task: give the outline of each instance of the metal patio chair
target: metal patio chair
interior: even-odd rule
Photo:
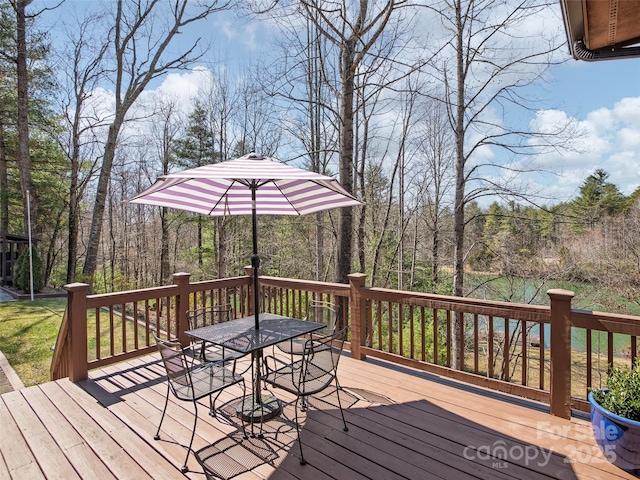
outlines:
[[[344,426],[344,431],[348,431],[340,399],[340,387],[337,376],[337,369],[346,336],[347,327],[328,335],[318,335],[314,332],[306,342],[300,359],[291,363],[287,363],[276,357],[272,356],[265,357],[264,365],[267,372],[261,377],[264,382],[293,394],[296,395],[295,410],[295,420],[301,457],[300,462],[303,466],[306,462],[304,458],[300,436],[300,431],[298,407],[300,400],[323,391],[333,383],[335,384],[337,399]]]
[[[329,335],[335,332],[337,321],[337,312],[334,304],[325,301],[311,300],[308,305],[307,316],[305,320],[321,323],[325,323],[326,327],[316,332],[316,335]],[[303,337],[298,337],[276,344],[276,347],[283,352],[291,356],[292,364],[294,360],[293,355],[302,355],[306,344],[307,338]]]
[[[195,412],[193,428],[184,464],[181,468],[182,473],[189,471],[187,464],[195,433],[198,416],[197,400],[209,396],[210,415],[215,417],[215,402],[222,391],[228,387],[241,383],[243,390],[243,397],[246,393],[244,378],[236,374],[222,363],[212,362],[199,364],[195,366],[188,362],[180,343],[160,339],[154,334],[155,339],[167,374],[168,385],[165,403],[161,418],[154,439],[159,440],[161,427],[168,405],[170,392],[179,400],[193,402]],[[244,438],[247,438],[244,422],[242,425]]]
[[[226,322],[232,319],[232,306],[229,304],[215,305],[187,311],[187,318],[190,331],[200,327]],[[194,353],[198,359],[204,362],[216,362],[221,363],[233,361],[233,369],[235,372],[236,361],[246,355],[223,347],[192,339],[191,343]]]

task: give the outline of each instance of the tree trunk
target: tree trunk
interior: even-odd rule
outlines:
[[[107,194],[115,152],[118,133],[123,122],[121,118],[117,118],[109,127],[107,141],[98,183],[94,205],[91,225],[89,234],[87,250],[83,273],[87,282],[93,283],[93,275],[96,269],[98,252],[102,230],[105,207],[107,198]]]
[[[463,27],[460,0],[456,0],[456,24],[458,28],[456,38],[456,48],[457,76],[456,80],[457,96],[455,127],[456,149],[456,171],[454,213],[454,263],[453,296],[463,296],[464,274],[464,233],[465,229],[464,206],[465,176],[464,129],[465,84],[464,77],[463,38]],[[460,369],[461,359],[459,354],[463,339],[460,335],[460,323],[464,319],[457,311],[453,318],[452,333],[452,354],[451,359],[453,368]]]
[[[198,265],[201,270],[203,266],[203,224],[202,217],[198,215],[197,222],[197,235]]]
[[[24,201],[24,233],[28,236],[30,227],[28,220],[29,216],[33,226],[31,230],[36,236],[40,235],[37,216],[38,210],[36,197],[31,175],[31,162],[29,148],[28,88],[27,46],[26,33],[26,8],[33,0],[15,0],[14,7],[16,12],[17,28],[17,87],[18,99],[17,123],[18,135],[17,158],[22,194]],[[30,198],[27,203],[27,194]]]
[[[7,164],[6,151],[4,127],[2,120],[0,117],[0,232],[8,233],[9,224],[8,219],[9,212],[8,203],[8,168]],[[3,243],[3,248],[6,247],[6,243]]]
[[[218,278],[226,278],[228,269],[227,262],[227,243],[228,243],[226,227],[227,227],[227,218],[223,217],[221,218],[216,218],[216,222],[218,234]]]
[[[342,75],[342,83],[340,117],[341,122],[340,133],[339,181],[348,193],[353,193],[353,111],[354,89],[354,62],[355,48],[353,39],[349,39],[343,46],[341,53]],[[352,246],[353,222],[352,208],[341,208],[339,215],[338,248],[337,255],[336,283],[348,283],[348,276],[351,272]]]
[[[161,266],[160,264],[161,272],[160,278],[163,285],[169,284],[171,274],[170,270],[169,253],[169,223],[167,219],[168,211],[167,213],[167,208],[163,207],[161,211]]]
[[[79,110],[77,107],[73,127],[73,141],[71,160],[71,169],[70,174],[68,223],[67,274],[66,279],[67,285],[75,282],[77,263],[78,229],[78,215],[77,211],[78,203],[78,185],[79,169],[80,141],[78,129],[80,128],[79,119]]]

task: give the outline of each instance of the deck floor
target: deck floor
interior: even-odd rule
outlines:
[[[241,424],[234,414],[233,402],[241,393],[240,386],[226,390],[219,399],[217,419],[209,416],[206,401],[199,405],[199,417],[194,446],[222,478],[303,480],[486,479],[612,479],[635,478],[607,462],[595,444],[588,419],[563,420],[549,415],[547,406],[371,359],[361,362],[346,356],[341,360],[339,376],[344,392],[341,396],[350,431],[344,433],[334,392],[312,402],[301,433],[307,465],[300,466],[294,419],[293,398],[280,390],[272,390],[284,403],[283,414],[265,425],[265,438],[243,440]],[[171,400],[158,442],[153,439],[163,406],[166,385],[159,356],[149,356],[90,372],[90,379],[77,384],[62,380],[0,395],[0,479],[109,479],[186,478],[206,480],[203,470],[192,454],[189,459],[189,472],[184,475],[180,472],[193,422],[192,404]]]

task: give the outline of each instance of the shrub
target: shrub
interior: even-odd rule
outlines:
[[[18,258],[14,266],[13,284],[25,292],[31,292],[30,279],[29,249],[25,248]],[[40,292],[44,286],[43,265],[36,248],[32,248],[33,255],[32,259],[33,267],[33,287],[34,293]]]
[[[631,369],[624,367],[611,367],[606,383],[607,390],[597,390],[593,392],[593,398],[602,407],[619,416],[636,421],[640,421],[640,357],[637,357],[634,365]]]

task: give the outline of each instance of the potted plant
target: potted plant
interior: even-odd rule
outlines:
[[[588,396],[591,407],[591,418],[593,431],[596,442],[607,459],[622,469],[636,475],[640,474],[640,358],[636,358],[633,368],[611,367],[606,383],[606,388],[591,391]]]

